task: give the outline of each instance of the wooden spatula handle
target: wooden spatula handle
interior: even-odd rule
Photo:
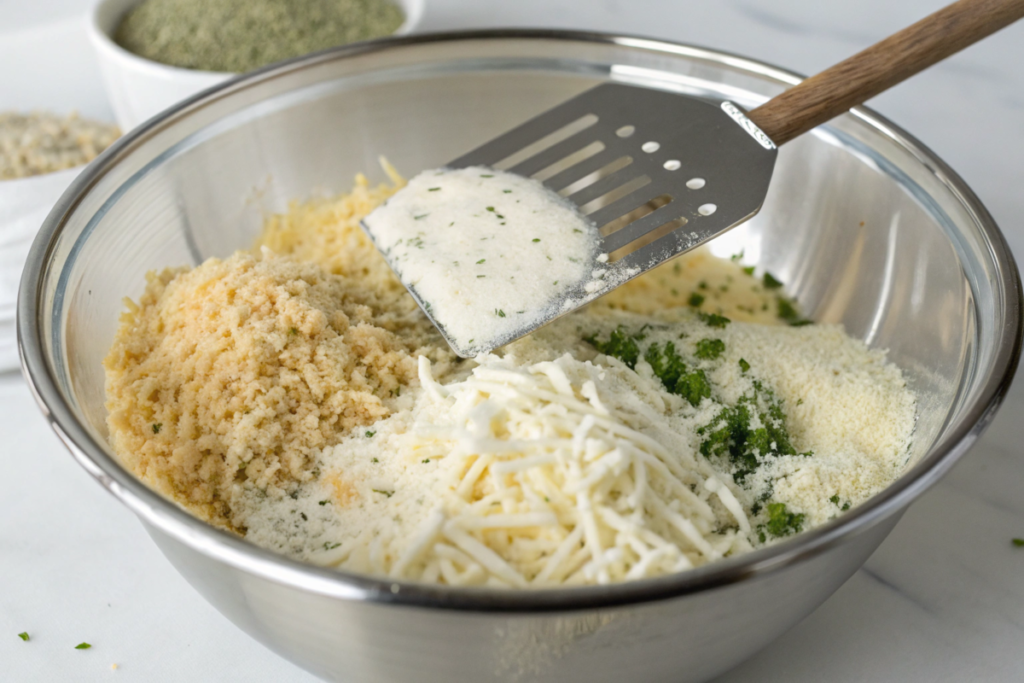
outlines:
[[[1024,0],[959,0],[859,53],[806,80],[751,111],[748,115],[776,144],[780,145],[858,105],[939,61],[978,41],[1024,16]]]

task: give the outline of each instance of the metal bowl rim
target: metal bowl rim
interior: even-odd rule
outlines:
[[[19,353],[27,383],[48,422],[77,461],[108,490],[142,519],[151,533],[158,530],[194,550],[237,569],[300,590],[335,598],[460,611],[532,613],[596,609],[674,598],[732,584],[778,571],[828,550],[903,509],[941,477],[980,436],[1008,391],[1020,356],[1022,336],[1022,294],[1019,273],[1007,243],[990,214],[966,183],[927,147],[883,117],[862,106],[851,111],[856,118],[913,155],[957,197],[983,233],[998,277],[1006,320],[1000,332],[993,368],[959,426],[932,448],[912,470],[870,500],[840,518],[771,547],[681,573],[647,580],[605,586],[519,591],[444,587],[386,580],[313,566],[259,548],[232,534],[210,526],[152,490],[114,460],[78,420],[62,394],[46,355],[43,336],[42,292],[50,256],[68,218],[84,196],[118,160],[158,132],[203,106],[256,84],[325,62],[392,49],[438,42],[536,40],[612,45],[689,57],[739,69],[791,85],[802,81],[802,75],[736,54],[686,44],[627,35],[561,30],[501,29],[419,34],[352,44],[289,60],[237,77],[206,90],[160,113],[124,136],[81,173],[52,209],[31,248],[19,291],[17,325]]]

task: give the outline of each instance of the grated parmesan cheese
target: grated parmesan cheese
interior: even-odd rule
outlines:
[[[399,579],[519,588],[608,583],[657,576],[705,564],[762,545],[766,513],[756,511],[766,492],[815,526],[841,513],[830,496],[858,505],[892,481],[914,424],[914,401],[897,369],[835,327],[769,327],[736,323],[714,330],[688,313],[663,316],[647,339],[653,343],[675,340],[681,347],[713,336],[726,344],[720,357],[701,363],[715,391],[696,406],[669,392],[643,360],[634,371],[616,359],[586,351],[579,326],[606,333],[622,325],[638,327],[652,318],[610,312],[567,318],[508,348],[504,356],[481,356],[469,377],[443,385],[434,380],[428,359],[419,359],[420,392],[412,409],[376,423],[374,436],[353,435],[318,456],[324,479],[304,486],[297,499],[271,504],[255,499],[248,518],[250,539],[320,564]],[[752,389],[755,382],[770,383],[784,404],[815,407],[791,412],[792,434],[800,453],[765,458],[764,466],[740,485],[727,462],[701,455],[699,428]],[[288,526],[298,513],[317,516],[316,533],[304,534],[304,525]],[[845,418],[831,420],[814,412],[826,409]],[[870,423],[873,438],[856,438]],[[738,359],[746,359],[751,370],[742,370]],[[832,381],[838,367],[845,379]]]

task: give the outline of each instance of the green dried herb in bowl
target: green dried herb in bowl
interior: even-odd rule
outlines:
[[[385,36],[394,33],[405,20],[402,10],[390,0],[146,0],[125,15],[113,37],[121,47],[144,58],[176,67],[217,72],[245,72],[278,61],[343,44]]]

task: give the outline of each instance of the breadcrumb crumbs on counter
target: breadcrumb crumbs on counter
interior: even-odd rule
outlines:
[[[120,137],[120,131],[116,126],[80,118],[77,113],[61,116],[46,112],[34,112],[26,114],[15,112],[0,112],[0,181],[29,177],[81,166],[91,161]]]

